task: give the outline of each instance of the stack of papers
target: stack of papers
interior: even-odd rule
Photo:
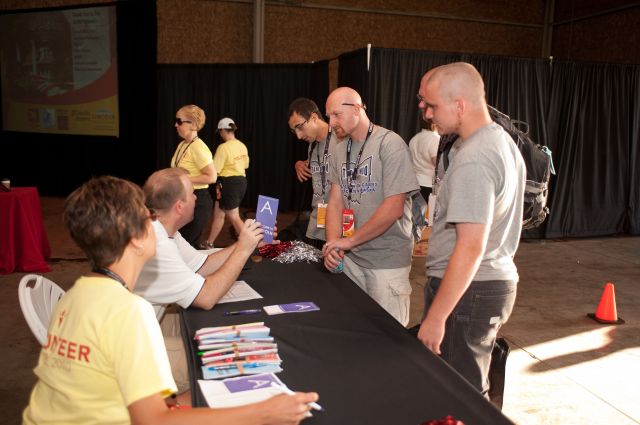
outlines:
[[[218,379],[236,376],[269,373],[276,373],[281,371],[281,359],[278,354],[277,345],[269,334],[271,330],[262,322],[239,325],[203,328],[196,332],[195,338],[198,342],[198,350],[203,365],[202,370],[204,379]]]

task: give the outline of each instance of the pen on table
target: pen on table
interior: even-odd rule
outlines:
[[[275,382],[272,382],[271,385],[273,387],[279,389],[283,392],[288,395],[295,395],[295,392],[286,387]],[[324,411],[324,408],[319,405],[318,403],[314,402],[307,403],[312,409],[320,411]]]
[[[260,309],[249,309],[245,310],[229,311],[224,313],[225,316],[236,315],[241,315],[256,314],[262,312],[262,310]]]

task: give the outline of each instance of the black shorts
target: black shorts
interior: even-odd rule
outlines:
[[[240,176],[231,176],[229,177],[218,177],[218,183],[221,188],[221,197],[219,200],[219,205],[222,210],[231,210],[239,207],[241,202],[245,195],[247,187],[247,181],[246,177]]]

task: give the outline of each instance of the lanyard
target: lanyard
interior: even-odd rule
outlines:
[[[348,200],[350,204],[351,200],[351,196],[354,184],[357,177],[357,171],[364,148],[367,142],[373,131],[374,124],[370,121],[367,134],[365,139],[356,159],[353,169],[349,169],[350,165],[351,152],[352,142],[352,138],[350,137],[347,143],[347,157],[346,162],[347,172]]]
[[[127,289],[128,289],[126,283],[119,275],[107,268],[95,266],[94,268],[93,266],[92,272],[99,274],[101,274],[119,282],[120,283]]]
[[[178,165],[184,157],[185,156],[187,151],[190,146],[198,137],[199,136],[195,136],[190,142],[186,143],[181,153],[179,153],[176,157],[176,161],[173,166],[174,167],[178,167]]]
[[[321,162],[320,158],[319,149],[316,152],[317,157],[317,161],[320,167],[321,178],[322,186],[322,197],[324,202],[325,193],[326,177],[326,163],[332,130],[330,126],[328,132],[325,142],[323,157]],[[314,141],[311,151],[311,155],[316,148],[319,143],[316,141]]]

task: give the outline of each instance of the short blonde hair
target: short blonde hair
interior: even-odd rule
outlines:
[[[204,126],[206,121],[206,117],[205,113],[201,108],[196,105],[190,104],[191,105],[186,105],[180,108],[177,112],[182,112],[188,119],[188,120],[193,122],[199,132]]]

